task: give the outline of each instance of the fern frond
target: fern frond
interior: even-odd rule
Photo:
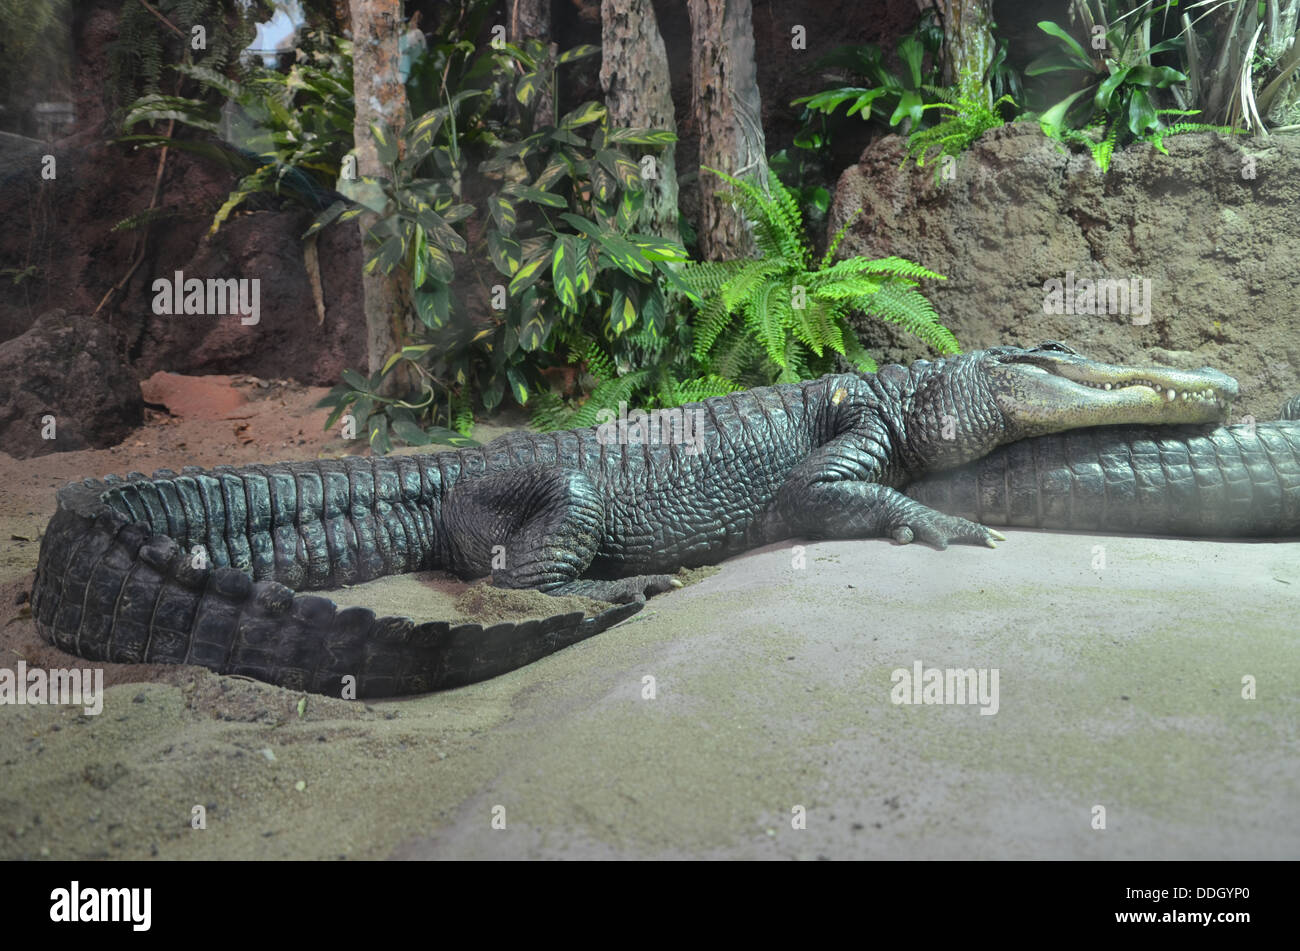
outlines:
[[[790,269],[784,262],[765,259],[755,259],[746,263],[746,267],[739,269],[731,281],[723,287],[720,295],[723,307],[729,311],[733,310],[746,298],[752,295],[763,280]]]
[[[635,391],[647,381],[650,375],[650,370],[638,370],[621,377],[602,382],[591,394],[580,408],[570,416],[566,428],[583,428],[593,426],[599,422],[598,415],[602,409],[617,410],[620,402],[629,402]]]
[[[678,402],[671,405],[682,405],[702,402],[706,399],[742,390],[744,387],[734,381],[715,374],[709,374],[689,379],[676,384],[675,394],[678,398]]]
[[[718,338],[734,321],[734,312],[725,307],[720,295],[711,299],[700,313],[700,319],[694,328],[694,339],[693,352],[696,359],[704,359]]]
[[[770,280],[756,290],[758,291],[744,302],[741,309],[747,327],[763,345],[770,359],[779,366],[786,368],[785,345],[786,337],[782,315],[772,301],[773,292],[779,287],[778,282]]]
[[[960,346],[954,335],[941,323],[931,303],[922,295],[910,287],[886,284],[874,295],[860,304],[865,312],[899,325],[943,354],[954,354],[962,352]]]
[[[868,259],[857,257],[843,260],[816,272],[810,276],[810,286],[814,287],[850,276],[865,274],[883,274],[912,279],[924,279],[947,280],[944,276],[923,267],[916,263],[897,256],[889,256],[884,258]]]
[[[821,260],[819,270],[823,270],[831,266],[836,251],[856,218],[863,213],[864,209],[860,208],[851,214],[834,236],[828,246],[825,254]]]
[[[705,262],[693,263],[681,270],[678,275],[686,286],[703,298],[718,292],[739,273],[753,262],[746,260],[732,260],[728,261]]]
[[[816,285],[813,289],[813,293],[816,298],[828,300],[849,300],[868,297],[878,291],[888,280],[886,277],[852,277]]]
[[[856,335],[851,332],[844,336],[844,354],[848,362],[858,371],[866,373],[875,373],[878,369],[878,364],[867,352]]]

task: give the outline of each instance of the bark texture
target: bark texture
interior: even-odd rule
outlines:
[[[667,54],[651,0],[602,0],[602,59],[600,77],[611,126],[640,127],[676,131]],[[654,152],[654,178],[644,175],[645,201],[638,224],[638,230],[678,241],[678,188],[675,167],[676,145],[669,145]]]
[[[692,35],[692,112],[698,130],[700,164],[740,177],[753,175],[766,184],[767,169],[764,133],[761,126],[761,104],[755,63],[751,0],[696,0],[689,5]],[[700,204],[699,250],[706,260],[746,256],[753,247],[752,238],[741,213],[716,195],[727,187],[725,182],[708,172],[699,172]]]
[[[354,34],[354,83],[355,111],[354,134],[358,176],[387,176],[388,172],[381,162],[370,130],[372,123],[400,128],[406,121],[407,103],[399,66],[400,61],[399,40],[405,30],[401,0],[351,0],[351,17]],[[399,349],[410,330],[408,309],[405,305],[400,269],[387,276],[375,268],[362,273],[369,373],[380,370],[388,357]],[[394,395],[402,391],[408,382],[398,367],[385,381],[384,393]],[[367,212],[358,218],[363,240],[378,216]]]

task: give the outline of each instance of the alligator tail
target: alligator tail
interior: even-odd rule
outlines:
[[[280,539],[268,541],[276,526],[243,535],[243,545],[213,546],[214,560],[231,560],[230,553],[241,546],[246,555],[235,562],[258,565],[257,571],[196,559],[188,545],[201,534],[198,518],[186,517],[174,489],[188,477],[162,471],[151,481],[136,472],[129,479],[72,484],[59,491],[58,508],[42,541],[32,597],[32,613],[41,636],[59,648],[87,659],[108,662],[197,664],[223,674],[240,674],[283,687],[337,696],[378,697],[446,689],[497,676],[605,630],[640,610],[640,603],[618,605],[588,619],[581,611],[536,620],[492,625],[417,622],[405,617],[381,617],[365,607],[339,607],[326,597],[298,593],[272,577],[291,560],[290,577],[304,576],[302,536],[283,553]],[[222,472],[214,481],[286,474],[249,469]],[[325,464],[295,464],[293,472],[346,472]],[[386,569],[360,575],[387,574],[407,558],[386,558]],[[134,501],[125,505],[121,495],[134,488]],[[221,540],[231,544],[241,533],[230,533]],[[104,500],[117,491],[114,506]]]
[[[988,525],[1179,536],[1283,537],[1300,535],[1300,422],[1280,421],[1219,428],[1128,426],[1084,429],[1029,439],[1005,446],[962,468],[935,473],[907,487],[907,495],[938,510]]]

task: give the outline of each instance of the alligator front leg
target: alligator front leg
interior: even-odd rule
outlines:
[[[942,550],[952,543],[980,544],[992,547],[1006,536],[975,522],[936,511],[873,479],[884,468],[870,453],[842,444],[831,444],[817,450],[790,474],[777,497],[777,509],[790,534],[826,538],[890,537],[902,545],[918,540]]]
[[[586,474],[578,470],[532,465],[493,473],[456,485],[444,506],[443,517],[455,551],[454,569],[463,576],[478,577],[491,573],[493,585],[509,588],[533,588],[552,595],[577,595],[618,603],[638,602],[681,584],[670,575],[641,575],[609,580],[582,578],[600,546],[606,522],[603,498]]]

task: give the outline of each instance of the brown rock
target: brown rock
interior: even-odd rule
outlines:
[[[0,345],[0,448],[15,458],[27,458],[52,452],[107,447],[120,443],[142,421],[143,403],[139,385],[121,357],[110,329],[101,321],[56,310],[43,314],[27,332]],[[47,415],[54,418],[54,439],[44,439],[42,433]]]
[[[1300,391],[1300,324],[1296,317],[1295,247],[1300,238],[1300,137],[1282,134],[1261,145],[1205,132],[1168,138],[1169,156],[1140,144],[1116,152],[1109,173],[1101,176],[1088,153],[1063,152],[1032,123],[1022,122],[989,132],[956,161],[954,180],[934,182],[934,166],[903,165],[904,141],[893,135],[873,144],[840,178],[828,220],[832,235],[856,208],[864,208],[840,247],[839,257],[901,255],[948,277],[944,282],[926,281],[921,288],[965,348],[1059,339],[1098,359],[1129,363],[1163,363],[1187,369],[1210,365],[1237,378],[1243,393],[1233,412],[1274,419],[1281,401]],[[1142,323],[1129,313],[1045,314],[1045,281],[1065,281],[1069,273],[1078,278],[1151,281],[1150,320]],[[857,324],[870,352],[882,363],[934,356],[922,343],[875,320],[863,319]],[[1242,176],[1246,155],[1255,155],[1255,178]]]

